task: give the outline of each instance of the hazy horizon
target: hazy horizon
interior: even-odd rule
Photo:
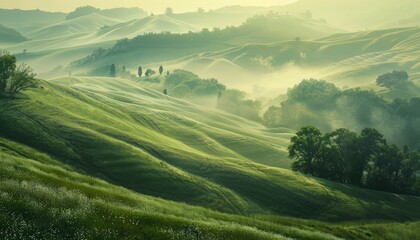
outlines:
[[[158,13],[163,13],[167,7],[173,8],[174,12],[183,12],[194,11],[200,7],[206,10],[221,8],[227,6],[237,5],[246,6],[264,6],[266,7],[285,4],[294,2],[298,0],[259,0],[261,1],[253,0],[232,0],[227,5],[225,1],[219,0],[208,1],[202,0],[180,0],[175,2],[170,0],[159,0],[146,2],[134,0],[125,0],[116,2],[108,0],[93,0],[95,1],[82,0],[68,1],[62,2],[46,0],[32,1],[29,2],[24,0],[4,0],[0,2],[0,8],[30,10],[37,9],[45,11],[64,12],[72,12],[75,8],[88,5],[103,9],[127,7],[139,7],[149,12]]]

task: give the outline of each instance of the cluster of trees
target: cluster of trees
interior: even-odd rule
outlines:
[[[420,149],[420,102],[420,98],[402,99],[395,99],[392,101],[387,101],[382,98],[372,91],[366,91],[358,89],[352,89],[342,90],[338,88],[333,84],[322,80],[309,79],[303,81],[288,91],[286,101],[281,102],[280,106],[272,106],[263,114],[263,121],[267,126],[274,127],[286,126],[296,128],[307,125],[316,125],[323,131],[331,131],[338,127],[343,127],[358,131],[362,130],[365,127],[375,127],[385,134],[390,141],[408,145],[412,148]]]
[[[292,165],[292,169],[306,174],[339,182],[352,184],[368,188],[397,193],[412,194],[419,194],[420,188],[420,179],[416,174],[420,169],[420,154],[411,150],[406,145],[401,149],[394,145],[389,145],[380,132],[373,128],[365,128],[359,134],[344,128],[335,130],[324,134],[318,129],[312,126],[308,126],[300,129],[295,136],[291,138],[291,143],[288,148],[289,152],[289,157],[296,160]]]
[[[122,68],[118,70],[115,64],[111,64],[109,68],[108,74],[106,74],[107,76],[114,77],[119,76],[123,78],[127,78],[136,79],[136,75],[132,74],[129,70],[127,70],[125,66],[122,66]],[[149,77],[150,77],[157,73],[153,69],[149,68],[144,72],[144,76]],[[142,66],[139,66],[137,70],[137,75],[140,79],[143,75],[143,70]],[[160,66],[158,70],[159,74],[162,75],[164,70],[162,65]],[[99,72],[97,71],[102,71],[99,69],[97,70],[90,73],[92,74],[96,74],[96,76]],[[167,71],[166,75],[169,75],[169,71]]]
[[[166,89],[170,91],[172,96],[180,98],[193,100],[199,97],[205,97],[216,96],[220,92],[226,90],[226,86],[220,83],[215,79],[202,79],[195,74],[188,71],[182,70],[175,70],[172,74],[166,77],[164,85],[165,85]]]
[[[156,71],[152,70],[154,69],[149,68],[145,71],[144,75],[147,77],[150,77],[154,75],[155,73],[156,75]],[[142,66],[139,66],[138,69],[138,76],[140,79],[143,75],[143,70]],[[161,65],[158,70],[160,76],[161,75],[162,75],[164,70],[162,65]],[[167,71],[166,75],[169,75],[169,71]]]
[[[4,50],[0,50],[0,95],[4,96],[5,95],[13,96],[25,89],[37,86],[37,82],[35,78],[36,74],[34,72],[32,68],[25,64],[16,65],[16,57]]]
[[[376,80],[377,85],[388,88],[389,89],[400,89],[408,87],[410,84],[409,77],[406,71],[398,71],[394,70],[393,72],[386,73],[379,76]]]

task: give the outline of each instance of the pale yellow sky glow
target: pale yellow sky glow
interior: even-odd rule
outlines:
[[[100,8],[131,7],[139,7],[144,9],[149,12],[162,13],[166,7],[172,7],[175,12],[180,12],[193,11],[200,7],[206,9],[214,9],[229,5],[258,6],[268,6],[279,5],[295,1],[293,0],[217,0],[142,0],[60,0],[0,0],[0,8],[5,8],[12,9],[10,8],[27,9],[39,9],[49,11],[56,11],[69,12],[79,6],[91,5]]]

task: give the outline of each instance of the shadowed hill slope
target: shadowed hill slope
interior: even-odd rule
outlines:
[[[91,239],[95,238],[106,239],[194,239],[198,237],[202,239],[303,239],[367,239],[376,238],[399,239],[415,239],[418,235],[419,223],[391,224],[371,224],[367,225],[355,224],[336,225],[319,222],[271,216],[248,216],[230,215],[138,194],[95,178],[89,177],[78,173],[71,167],[62,164],[49,156],[21,144],[0,137],[0,235],[7,239],[76,239],[81,237]]]
[[[27,40],[24,36],[23,36],[17,31],[11,28],[6,27],[0,24],[0,43],[18,43]]]

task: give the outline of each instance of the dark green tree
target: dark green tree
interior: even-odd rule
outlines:
[[[417,172],[420,171],[420,155],[418,152],[410,151],[406,145],[403,150],[404,158],[401,164],[401,169],[398,176],[397,176],[399,180],[398,185],[399,190],[403,193],[420,194],[420,181],[418,176],[417,178]]]
[[[110,70],[110,77],[116,77],[116,71],[115,64],[112,64]]]
[[[377,85],[388,88],[389,89],[398,89],[406,87],[409,85],[409,77],[407,72],[403,71],[395,71],[395,70],[392,72],[386,73],[377,77],[376,81]]]
[[[159,74],[162,75],[163,71],[163,66],[160,66],[159,69]]]
[[[386,142],[384,139],[382,134],[377,130],[373,128],[364,128],[361,133],[357,145],[357,150],[355,153],[355,157],[351,159],[351,161],[349,164],[350,169],[349,170],[349,182],[356,185],[362,185],[362,177],[368,163],[383,150],[382,147]]]
[[[381,146],[381,150],[376,156],[372,158],[370,163],[366,169],[367,175],[366,183],[367,187],[384,191],[392,190],[391,186],[392,180],[395,176],[395,173],[398,173],[400,169],[402,158],[403,160],[402,153],[398,147],[394,145],[389,145],[385,144]]]
[[[33,70],[32,68],[25,64],[20,64],[9,79],[8,87],[8,91],[11,96],[13,96],[25,89],[32,88],[37,86],[37,82],[35,78],[36,74]]]
[[[322,157],[323,138],[322,134],[319,129],[312,126],[308,126],[302,128],[297,132],[295,136],[291,138],[291,145],[288,146],[289,158],[298,160],[292,164],[292,169],[295,171],[299,171],[303,173],[313,175],[317,175],[315,169]]]
[[[325,153],[330,159],[328,169],[330,172],[328,175],[328,179],[343,182],[350,182],[352,165],[351,167],[352,161],[357,161],[358,137],[356,133],[344,128],[340,128],[330,133],[325,133],[326,142],[327,146],[326,146],[329,151]]]
[[[167,89],[164,89],[163,94],[167,95],[168,94]]]
[[[153,70],[149,68],[149,69],[146,70],[145,74],[148,78],[149,77],[155,74],[156,72]]]
[[[138,69],[138,76],[141,78],[143,74],[143,70],[141,66],[139,66]]]
[[[6,51],[1,49],[0,54],[0,94],[4,94],[6,91],[7,83],[9,78],[11,77],[14,72],[16,68],[16,58],[15,56],[10,54]]]

